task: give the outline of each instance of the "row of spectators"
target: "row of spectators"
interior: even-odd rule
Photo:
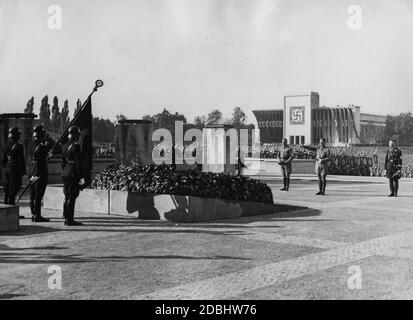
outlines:
[[[386,152],[386,147],[382,148],[367,146],[333,146],[331,150],[330,173],[340,175],[377,176],[385,176],[384,159]],[[295,155],[295,159],[315,159],[315,155],[316,147],[310,146],[293,145],[292,147]],[[259,152],[261,158],[265,158],[274,159],[278,158],[280,144],[261,144]],[[403,157],[402,175],[409,178],[413,178],[413,157],[406,152]]]

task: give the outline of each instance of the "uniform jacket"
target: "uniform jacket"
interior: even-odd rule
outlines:
[[[389,148],[386,154],[385,163],[385,169],[393,173],[402,169],[402,153],[400,149],[398,148]]]
[[[24,155],[24,151],[23,147],[20,143],[13,141],[9,141],[6,145],[3,151],[2,156],[2,165],[4,169],[4,173],[6,173],[14,175],[21,176],[26,174],[26,165]]]
[[[294,153],[291,147],[282,145],[279,150],[278,160],[279,158],[279,160],[284,162],[284,164],[289,165],[290,165],[293,159],[294,155]]]
[[[63,146],[62,159],[62,167],[63,171],[62,176],[65,177],[71,177],[79,179],[83,177],[83,172],[81,162],[81,149],[79,143],[70,140]]]
[[[330,149],[327,147],[318,146],[316,153],[316,157],[317,163],[321,164],[326,165],[330,157]]]
[[[48,175],[47,156],[48,158],[48,148],[45,142],[34,142],[32,148],[32,167],[31,174],[32,176],[36,176],[43,177]]]

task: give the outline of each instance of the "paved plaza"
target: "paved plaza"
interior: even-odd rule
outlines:
[[[402,179],[399,198],[387,198],[388,190],[387,180],[383,178],[330,177],[326,196],[314,196],[318,185],[313,176],[304,176],[293,179],[290,192],[280,192],[280,178],[261,177],[272,189],[276,203],[303,207],[284,213],[195,224],[179,224],[135,219],[127,217],[76,213],[84,227],[64,227],[61,218],[61,212],[45,211],[43,215],[52,219],[51,223],[33,224],[29,219],[21,220],[21,229],[19,233],[0,234],[0,299],[413,299],[413,182]],[[47,272],[51,266],[59,266],[62,272],[62,289],[49,289],[48,280],[52,275]],[[29,218],[28,206],[23,206],[20,213]]]

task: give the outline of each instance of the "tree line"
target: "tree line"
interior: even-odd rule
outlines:
[[[384,132],[384,138],[386,142],[390,139],[396,139],[401,146],[413,146],[413,117],[411,111],[406,113],[402,113],[398,115],[387,115],[385,127]]]
[[[239,127],[247,125],[246,120],[247,118],[245,112],[239,107],[235,107],[233,110],[232,117],[228,119],[224,119],[222,112],[218,109],[212,110],[209,114],[205,115],[196,116],[193,121],[194,125],[201,126],[217,124],[229,124],[235,127]],[[176,121],[181,121],[186,124],[188,123],[187,119],[184,115],[177,112],[173,113],[169,112],[165,107],[162,112],[152,115],[145,115],[142,119],[152,121],[159,127],[168,129],[173,131],[174,127]]]
[[[58,97],[54,97],[50,106],[48,95],[45,95],[41,101],[38,114],[40,122],[42,122],[47,130],[54,136],[61,134],[69,124],[71,119],[69,115],[70,111],[68,99],[64,100],[62,109],[60,108]],[[247,118],[245,112],[239,107],[234,107],[232,115],[230,119],[224,119],[222,112],[216,108],[206,115],[196,116],[192,123],[198,126],[202,126],[216,124],[230,124],[237,128],[247,125],[246,120]],[[110,120],[97,117],[92,118],[94,142],[99,143],[113,143],[114,141],[116,123],[126,118],[123,114],[118,114],[115,122]],[[152,115],[147,114],[143,116],[143,120],[149,120],[153,122],[159,127],[174,131],[176,121],[181,121],[186,124],[188,123],[187,119],[184,115],[177,112],[173,113],[164,108],[162,112]],[[26,103],[25,113],[34,113],[34,96]],[[82,101],[78,99],[72,113],[73,118],[82,106]]]
[[[68,100],[65,100],[61,109],[59,105],[59,99],[55,96],[53,99],[52,105],[50,107],[48,95],[47,95],[42,98],[38,113],[40,122],[42,122],[46,129],[56,138],[62,133],[69,124],[71,120],[69,113],[69,104]],[[107,119],[97,117],[93,117],[92,121],[94,142],[99,143],[112,143],[115,132],[115,123]],[[34,113],[34,96],[27,103],[24,112],[27,113]],[[74,117],[81,108],[83,103],[78,99],[72,113]]]

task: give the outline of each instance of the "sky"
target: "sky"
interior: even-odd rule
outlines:
[[[230,117],[234,107],[238,106],[246,111],[249,123],[255,121],[251,110],[283,108],[283,95],[319,92],[321,105],[337,106],[359,105],[364,113],[394,114],[413,110],[413,0],[177,0],[0,0],[0,113],[23,111],[28,100],[34,95],[36,113],[43,95],[58,96],[62,107],[64,99],[68,99],[70,108],[74,108],[77,98],[84,99],[90,92],[96,79],[102,79],[105,84],[93,98],[93,115],[113,119],[121,113],[132,119],[138,119],[147,114],[154,114],[166,108],[172,112],[182,112],[190,122],[195,116],[207,114],[214,109],[220,109],[226,118]],[[50,29],[48,7],[57,4],[62,10],[62,29]],[[352,4],[361,7],[362,29],[349,29],[348,20],[353,15],[347,11]]]

